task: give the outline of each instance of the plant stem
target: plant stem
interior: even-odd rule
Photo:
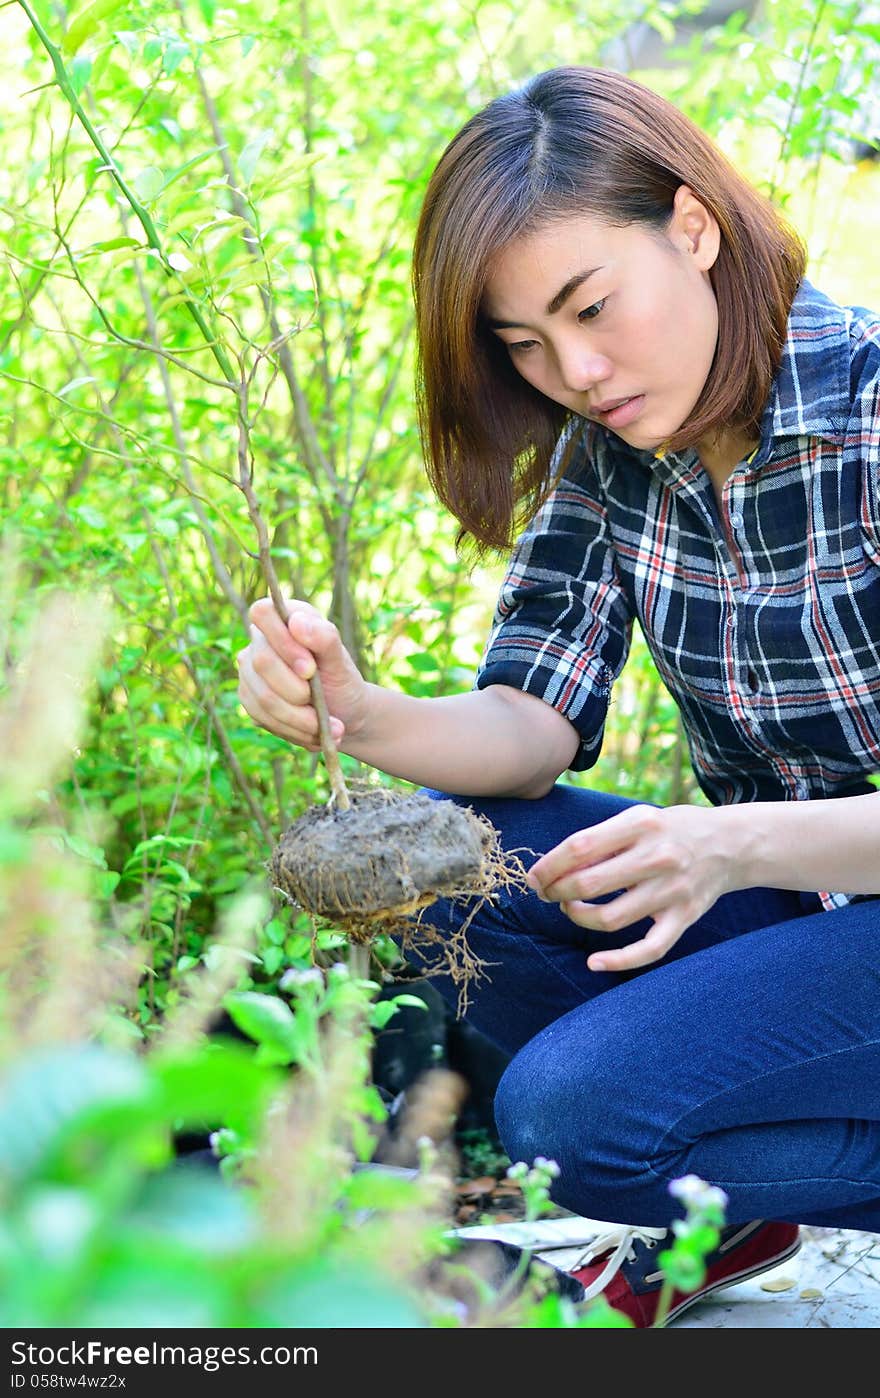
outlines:
[[[268,531],[253,488],[253,474],[250,456],[247,411],[248,381],[242,377],[239,387],[238,400],[239,442],[238,446],[239,484],[246,500],[250,517],[258,536],[259,562],[277,612],[286,625],[289,618],[289,613],[272,560]],[[331,734],[329,713],[320,677],[316,671],[309,682],[310,696],[318,718],[320,746],[331,784],[334,799],[340,810],[348,809],[351,804],[335,744]]]
[[[661,1289],[656,1316],[651,1328],[663,1328],[670,1309],[674,1288],[672,1283],[668,1279],[664,1279]]]
[[[176,277],[174,270],[168,263],[154,224],[149,214],[126,181],[76,95],[59,49],[50,39],[27,0],[18,0],[38,38],[49,56],[61,91],[81,123],[93,145],[104,161],[107,169],[137,218],[145,234],[148,244],[159,256],[164,271],[171,277]],[[186,307],[194,320],[220,368],[230,388],[234,387],[234,371],[225,350],[212,332],[195,301],[183,286]]]
[[[268,532],[253,489],[247,416],[247,384],[243,379],[239,382],[225,349],[212,332],[196,302],[185,289],[185,304],[224,375],[225,384],[238,395],[240,485],[247,502],[249,514],[258,534],[260,564],[279,617],[286,623],[288,614],[271,558]],[[144,231],[149,246],[158,253],[162,267],[170,277],[176,275],[167,260],[153,220],[124,178],[79,100],[72,84],[59,49],[51,40],[27,0],[18,0],[37,36],[51,60],[58,85]],[[310,695],[318,717],[320,745],[336,803],[340,809],[348,809],[351,804],[331,732],[329,714],[320,679],[317,672],[310,682]]]

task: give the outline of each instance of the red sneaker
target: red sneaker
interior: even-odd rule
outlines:
[[[651,1328],[656,1318],[663,1279],[657,1263],[657,1253],[674,1241],[670,1230],[609,1225],[608,1229],[593,1240],[585,1257],[567,1270],[585,1287],[583,1300],[588,1301],[602,1292],[611,1307],[626,1314],[637,1328]],[[730,1225],[722,1230],[718,1247],[706,1257],[706,1277],[702,1286],[692,1293],[674,1291],[665,1324],[710,1293],[766,1271],[795,1255],[801,1246],[798,1225],[758,1220],[743,1224]]]

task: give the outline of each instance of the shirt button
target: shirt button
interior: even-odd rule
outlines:
[[[744,516],[740,511],[735,510],[730,512],[729,516],[731,527],[738,530],[744,525]]]
[[[753,694],[759,693],[760,688],[760,681],[758,675],[755,669],[748,669],[746,678],[749,691]]]

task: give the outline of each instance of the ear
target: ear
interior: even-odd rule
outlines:
[[[683,184],[678,187],[674,197],[672,217],[666,233],[679,249],[692,259],[697,270],[707,272],[714,265],[719,253],[721,237],[718,223],[712,214],[687,185]]]

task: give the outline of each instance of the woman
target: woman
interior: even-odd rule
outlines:
[[[492,969],[472,998],[471,1020],[513,1055],[495,1100],[499,1133],[512,1159],[551,1156],[561,1166],[554,1197],[573,1212],[626,1225],[603,1236],[576,1274],[645,1327],[653,1322],[659,1287],[655,1249],[676,1212],[668,1183],[691,1172],[727,1191],[729,1218],[703,1287],[671,1313],[717,1287],[775,1265],[798,1249],[798,1222],[880,1231],[880,802],[868,777],[880,768],[880,328],[871,312],[837,306],[804,280],[805,253],[793,232],[685,116],[646,88],[614,72],[568,67],[546,73],[474,116],[445,150],[427,191],[414,253],[423,437],[432,484],[480,549],[516,544],[473,692],[440,699],[413,698],[364,683],[327,620],[298,603],[285,630],[267,601],[253,606],[252,643],[240,654],[240,698],[257,723],[313,751],[317,732],[306,681],[318,665],[340,749],[386,772],[466,801],[493,819],[506,847],[538,850],[527,895],[508,895],[473,920],[469,941]],[[612,683],[622,668],[635,618],[682,713],[696,775],[712,807],[655,807],[556,783],[561,774],[596,762]],[[452,928],[467,910],[442,904],[439,915]]]

